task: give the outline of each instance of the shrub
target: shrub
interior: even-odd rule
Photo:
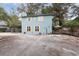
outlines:
[[[6,30],[6,28],[0,28],[0,32],[5,32]]]
[[[65,21],[63,27],[69,27],[70,28],[70,32],[73,33],[74,32],[74,28],[77,27],[79,27],[79,19],[75,19],[73,20],[69,20]]]
[[[68,20],[66,21],[65,21],[63,26],[68,27],[73,27],[71,28],[78,27],[79,25],[79,20]]]

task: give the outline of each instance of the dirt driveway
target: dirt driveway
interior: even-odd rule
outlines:
[[[77,37],[70,36],[66,35],[54,35],[56,34],[52,35],[40,35],[36,36],[32,35],[26,35],[18,33],[0,33],[0,55],[3,56],[73,56],[71,55],[75,56],[79,55],[79,38]]]

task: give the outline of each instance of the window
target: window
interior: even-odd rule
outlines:
[[[27,26],[27,31],[31,31],[31,27],[29,26]]]
[[[39,26],[35,26],[35,31],[39,31]]]

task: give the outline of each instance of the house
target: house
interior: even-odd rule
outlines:
[[[25,16],[21,17],[22,25],[22,33],[31,34],[48,34],[52,33],[53,29],[52,31],[52,25],[53,23],[52,18],[53,20],[53,15],[51,14],[41,14],[43,15],[39,15],[33,16],[35,15],[31,16]]]
[[[2,32],[6,31],[7,27],[7,25],[5,21],[0,21],[0,32]]]
[[[6,28],[6,24],[7,25],[5,21],[0,21],[0,28]]]

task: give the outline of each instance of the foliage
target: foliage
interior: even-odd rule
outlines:
[[[6,30],[6,28],[0,28],[0,32],[5,32]]]
[[[43,13],[41,14],[51,14],[52,8],[52,6],[47,6],[49,7],[43,8],[41,12]]]
[[[74,3],[71,8],[73,10],[71,14],[71,17],[75,17],[73,16],[79,17],[79,4],[76,4]]]
[[[0,7],[0,20],[2,20],[6,21],[9,17],[4,9]]]
[[[11,28],[16,28],[20,26],[21,26],[21,24],[19,20],[18,21],[19,18],[15,15],[10,15],[12,16],[8,16],[10,17],[7,21],[7,25]]]
[[[65,22],[63,26],[75,28],[73,27],[79,27],[79,19],[73,19],[75,20],[71,20],[65,21]]]
[[[54,23],[55,23],[59,21],[59,25],[62,26],[64,21],[64,19],[68,17],[69,9],[72,5],[73,4],[68,3],[64,4],[66,3],[51,3],[53,4],[43,9],[42,10],[42,14],[49,14],[49,13],[53,14],[54,18],[53,17]]]
[[[17,9],[19,12],[20,13],[24,12],[28,15],[36,15],[41,13],[41,9],[43,8],[44,4],[45,3],[41,4],[43,3],[28,3],[26,4],[21,4],[20,7],[17,8]]]
[[[13,11],[10,15],[8,14],[7,13],[5,9],[4,11],[4,9],[0,7],[0,20],[1,20],[6,22],[8,27],[11,28],[21,28],[21,22],[17,19],[19,19],[17,15],[14,13],[16,11],[12,10]],[[1,29],[0,31],[4,31],[4,29]]]
[[[77,18],[73,20],[66,20],[64,23],[63,27],[69,27],[70,29],[70,31],[73,35],[74,29],[74,28],[79,27],[79,18]]]
[[[54,20],[57,21],[58,20],[59,21],[59,25],[62,26],[65,18],[67,18],[68,14],[67,16],[68,10],[70,8],[71,4],[67,3],[68,4],[63,3],[59,4],[61,3],[55,3],[51,5],[53,5],[53,8],[52,13],[54,13]]]

